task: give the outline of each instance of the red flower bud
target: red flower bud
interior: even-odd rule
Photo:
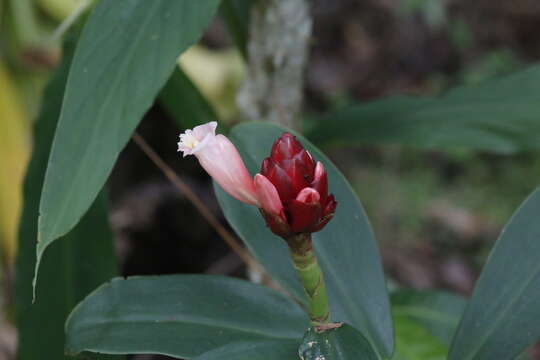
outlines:
[[[261,211],[270,229],[276,234],[286,239],[301,233],[311,233],[321,230],[333,217],[337,203],[332,195],[328,195],[328,187],[327,174],[321,162],[315,162],[309,152],[289,133],[284,133],[273,145],[270,156],[263,161],[260,174],[255,175],[255,186],[259,200],[262,206]]]

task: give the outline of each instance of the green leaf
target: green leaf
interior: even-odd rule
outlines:
[[[202,355],[195,358],[194,360],[267,360],[296,359],[301,340],[293,340],[287,341],[283,340],[281,341],[247,342],[241,342],[229,344],[211,351],[207,352]]]
[[[196,41],[214,14],[219,1],[165,0],[102,0],[97,5],[84,27],[70,70],[60,115],[46,174],[39,211],[36,275],[41,257],[47,246],[73,228],[87,210],[104,184],[118,155],[129,139],[133,131],[176,66],[176,59],[185,49]]]
[[[537,303],[540,296],[540,222],[538,218],[540,211],[540,190],[537,189],[520,207],[507,224],[490,255],[470,300],[453,341],[448,360],[477,360],[512,359],[517,356],[529,345],[536,341],[540,336],[540,308]]]
[[[137,277],[126,279],[116,279],[100,288],[79,304],[70,316],[66,325],[68,351],[75,354],[84,351],[118,354],[153,353],[185,358],[193,358],[231,343],[238,347],[243,343],[249,351],[253,347],[252,343],[279,342],[290,345],[291,340],[298,341],[308,324],[308,318],[297,305],[276,291],[238,279],[214,276],[196,275],[174,275],[170,276]]]
[[[212,121],[218,121],[217,115],[212,107],[198,89],[178,65],[160,93],[159,98],[160,103],[164,106],[165,110],[175,119],[180,128],[185,129],[190,129],[196,126]]]
[[[429,331],[417,323],[407,317],[401,316],[395,316],[396,338],[396,351],[391,360],[446,360],[447,349],[439,340],[429,333]]]
[[[298,352],[301,359],[306,360],[378,360],[379,358],[367,339],[358,331],[352,327],[345,324],[339,328],[319,333],[312,328],[307,331]]]
[[[445,345],[449,346],[464,310],[466,305],[465,299],[457,295],[441,291],[421,291],[409,289],[403,289],[396,292],[391,295],[392,309],[393,315],[410,319],[426,328]]]
[[[74,230],[54,244],[43,260],[41,268],[42,285],[37,288],[44,296],[40,297],[36,303],[32,305],[32,281],[36,259],[36,250],[37,214],[41,189],[43,182],[49,153],[59,113],[70,60],[73,49],[68,48],[64,53],[64,61],[53,77],[45,92],[42,108],[34,129],[35,140],[33,153],[24,184],[24,207],[19,230],[19,246],[16,265],[15,295],[16,299],[16,317],[19,339],[18,360],[64,359],[64,322],[68,314],[79,301],[102,282],[115,275],[116,267],[111,235],[108,225],[104,196],[99,196],[95,203],[80,223]]]
[[[299,139],[310,152],[316,160],[323,162],[328,173],[330,190],[335,196],[338,203],[336,215],[322,231],[314,234],[314,246],[325,277],[330,301],[332,320],[347,322],[363,332],[380,353],[389,356],[393,348],[393,333],[388,296],[384,276],[378,251],[370,225],[359,200],[345,178],[330,160],[303,137],[297,135]],[[257,209],[233,199],[215,185],[217,197],[229,223],[242,238],[254,255],[274,278],[285,288],[298,297],[302,296],[303,292],[290,259],[287,247],[283,240],[272,234],[266,227]],[[269,155],[272,144],[285,130],[271,123],[244,123],[235,127],[229,137],[237,146],[248,168],[252,174],[258,171],[262,160]]]
[[[528,149],[540,149],[540,123],[537,119],[540,115],[540,104],[537,95],[540,91],[540,66],[534,66],[525,70],[500,78],[484,82],[480,85],[456,88],[440,97],[395,96],[371,102],[350,106],[311,121],[311,128],[307,129],[306,136],[317,144],[339,143],[344,144],[370,144],[391,143],[426,148],[452,148],[459,147],[504,152],[511,152]]]

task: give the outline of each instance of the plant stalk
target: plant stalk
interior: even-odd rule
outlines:
[[[37,46],[39,43],[41,38],[34,2],[30,0],[12,0],[9,4],[14,26],[17,32],[18,40],[22,45],[24,47]]]
[[[302,284],[308,297],[309,303],[309,314],[312,326],[319,326],[328,323],[330,316],[328,298],[326,292],[324,277],[312,246],[311,234],[301,234],[287,240],[295,269],[297,270]]]
[[[250,120],[269,121],[281,124],[292,129],[301,129],[299,120],[303,96],[304,72],[307,60],[309,43],[311,37],[312,21],[309,0],[259,0],[254,2],[250,14],[249,37],[247,46],[248,60],[246,78],[237,96],[237,103],[244,117]]]

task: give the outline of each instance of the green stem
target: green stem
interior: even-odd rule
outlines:
[[[13,18],[14,27],[16,28],[18,38],[23,47],[34,46],[40,43],[40,35],[39,26],[37,20],[36,10],[34,6],[34,2],[30,0],[11,0],[9,4],[11,11],[11,15]]]
[[[323,324],[328,323],[329,319],[329,310],[328,299],[323,274],[317,260],[316,256],[312,247],[311,234],[301,234],[288,240],[288,243],[294,266],[298,272],[300,279],[308,297],[309,303],[309,314],[312,325],[317,326]]]
[[[54,31],[49,41],[52,43],[54,43],[61,40],[62,36],[68,31],[87,9],[93,2],[93,0],[85,0],[80,2],[80,4],[75,8],[73,10],[68,17],[67,16]]]

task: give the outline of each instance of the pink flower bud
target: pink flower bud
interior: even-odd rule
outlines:
[[[215,130],[217,126],[217,122],[211,122],[207,124],[198,126],[180,135],[180,140],[178,143],[178,151],[182,151],[184,156],[191,155],[195,155],[201,165],[212,178],[229,194],[238,200],[251,205],[260,206],[252,179],[240,155],[234,145],[224,135],[215,135]]]

